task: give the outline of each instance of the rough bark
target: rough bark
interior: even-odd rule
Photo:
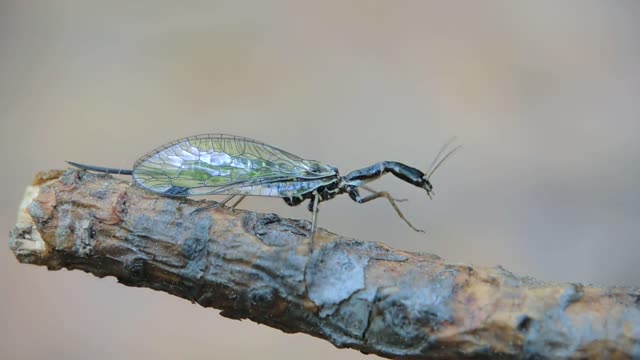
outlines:
[[[640,357],[640,290],[633,288],[599,288],[575,284],[543,283],[528,277],[519,277],[500,267],[482,268],[447,263],[436,255],[412,253],[393,249],[379,243],[348,239],[319,228],[312,252],[308,221],[284,219],[274,215],[217,207],[202,209],[208,202],[158,196],[107,175],[93,175],[81,170],[41,172],[27,191],[20,207],[17,225],[10,235],[10,246],[20,262],[46,266],[51,270],[65,268],[83,270],[99,277],[114,276],[123,284],[160,290],[202,305],[223,310],[222,315],[235,319],[246,318],[290,333],[301,332],[324,339],[339,347],[348,347],[390,358],[623,358]]]

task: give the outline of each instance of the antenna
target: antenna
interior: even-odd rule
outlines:
[[[440,160],[437,163],[427,174],[425,177],[428,181],[433,174],[440,166],[443,162],[457,151],[462,148],[462,145],[458,145],[452,149]]]
[[[440,159],[441,155],[458,139],[454,136],[447,141],[440,149],[426,172],[425,179],[429,180],[431,176],[440,165],[451,155],[463,146],[459,145],[450,150],[445,156]]]

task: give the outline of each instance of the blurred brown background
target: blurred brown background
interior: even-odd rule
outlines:
[[[384,242],[399,248],[436,253],[452,261],[486,266],[501,265],[516,272],[547,280],[616,285],[638,285],[640,190],[640,1],[482,1],[315,1],[224,2],[32,1],[0,1],[0,141],[2,161],[0,224],[3,235],[12,228],[21,194],[37,170],[65,167],[65,160],[129,168],[136,158],[162,143],[187,135],[222,132],[256,138],[308,158],[326,161],[345,172],[383,160],[397,160],[425,169],[445,140],[456,134],[465,147],[433,176],[436,196],[431,202],[422,191],[389,177],[375,185],[411,200],[401,205],[410,221],[428,231],[426,235],[411,231],[384,201],[358,205],[345,197],[323,204],[319,224],[346,236]],[[18,264],[6,245],[0,253],[0,359],[227,359],[256,357],[274,359],[365,358],[354,350],[339,350],[321,340],[302,335],[288,335],[261,325],[224,319],[216,312],[155,291],[118,286],[113,278],[99,279],[81,272],[57,271]],[[278,199],[254,199],[244,202],[243,207],[302,219],[309,216],[305,207],[291,208]]]

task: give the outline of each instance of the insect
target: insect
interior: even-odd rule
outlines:
[[[386,198],[403,221],[415,231],[424,232],[412,225],[395,203],[406,199],[395,199],[388,192],[372,190],[366,184],[388,173],[408,183],[425,190],[430,199],[434,189],[429,180],[437,168],[461,146],[456,146],[440,158],[453,141],[449,141],[442,147],[426,173],[398,162],[383,161],[341,176],[335,167],[313,160],[308,160],[261,142],[243,137],[221,134],[207,134],[182,138],[157,148],[136,161],[132,169],[107,168],[70,162],[68,163],[81,169],[111,174],[132,175],[135,185],[158,194],[175,197],[184,197],[202,195],[229,195],[221,204],[226,203],[235,197],[240,197],[231,207],[235,207],[247,196],[281,197],[289,206],[296,206],[309,199],[308,209],[312,212],[311,235],[315,234],[318,204],[341,194],[348,194],[351,199],[360,204],[380,198]],[[365,197],[360,194],[360,188],[368,192]]]

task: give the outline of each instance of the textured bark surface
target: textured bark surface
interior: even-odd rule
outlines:
[[[246,318],[289,332],[301,332],[327,340],[339,347],[348,347],[390,358],[640,358],[640,290],[633,288],[598,288],[574,284],[543,283],[527,277],[519,277],[502,268],[476,268],[460,264],[448,264],[436,255],[413,253],[392,249],[382,244],[350,239],[319,229],[312,252],[308,221],[284,219],[274,215],[217,207],[195,211],[210,203],[157,196],[108,175],[92,175],[81,170],[41,172],[27,191],[20,207],[17,225],[10,235],[10,246],[20,262],[46,266],[52,271],[63,268],[84,270],[100,277],[114,276],[125,285],[151,288],[172,294],[207,307],[222,309],[222,315],[232,318]]]

